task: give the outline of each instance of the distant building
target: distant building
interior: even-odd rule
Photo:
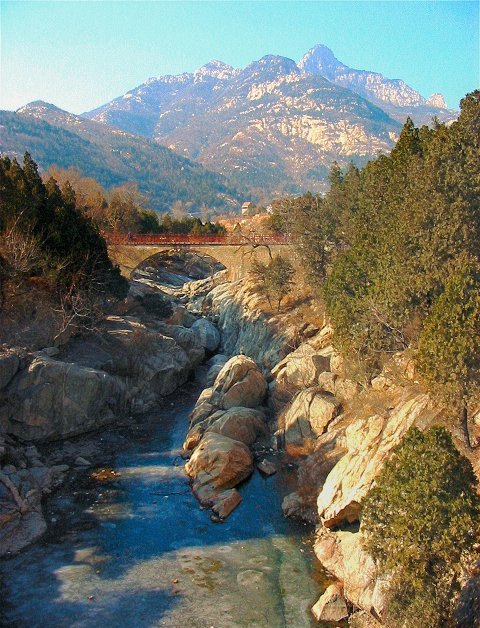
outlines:
[[[271,204],[266,207],[266,211],[268,214],[272,214],[273,212],[273,207]]]
[[[245,216],[249,214],[250,209],[254,208],[252,202],[243,202],[241,210],[242,216]]]

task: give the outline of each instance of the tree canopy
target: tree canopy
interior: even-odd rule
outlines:
[[[419,367],[427,382],[440,393],[442,388],[464,393],[479,376],[476,355],[480,355],[477,280],[480,270],[480,91],[475,91],[462,99],[459,120],[447,125],[437,123],[432,127],[415,128],[411,120],[406,121],[391,155],[378,157],[359,171],[353,164],[343,173],[335,163],[330,174],[330,191],[323,197],[307,194],[301,197],[284,199],[274,204],[273,227],[292,233],[315,294],[322,294],[335,331],[335,343],[341,351],[370,362],[376,368],[388,354],[410,347],[420,348]],[[435,357],[435,346],[441,352]]]

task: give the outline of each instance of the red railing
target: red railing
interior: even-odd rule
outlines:
[[[134,234],[102,233],[108,245],[126,245],[137,246],[141,245],[145,246],[154,245],[228,245],[237,246],[247,243],[257,245],[261,244],[270,245],[281,245],[291,243],[286,235],[260,235],[256,234],[246,236],[234,234],[218,235],[171,234]]]

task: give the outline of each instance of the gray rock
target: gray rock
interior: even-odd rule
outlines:
[[[38,450],[34,445],[30,445],[25,448],[25,455],[30,459],[38,459],[40,454],[39,454]]]
[[[260,472],[265,475],[270,476],[276,473],[278,471],[277,470],[274,464],[270,462],[265,459],[264,459],[258,463],[257,467]]]
[[[10,393],[5,403],[0,409],[0,423],[4,431],[29,440],[60,438],[90,430],[112,422],[115,418],[115,414],[123,408],[126,394],[125,385],[117,378],[109,375],[105,372],[47,358],[35,358],[28,369],[23,371],[15,378],[10,387]]]
[[[20,364],[19,357],[15,353],[11,352],[5,353],[0,353],[0,390],[6,387],[10,382],[19,369]]]
[[[285,412],[283,417],[285,444],[286,451],[293,455],[302,455],[310,453],[314,450],[317,438],[322,435],[331,421],[338,415],[341,408],[340,402],[334,397],[330,395],[322,395],[317,388],[310,388],[299,392]]]
[[[57,356],[60,352],[58,348],[56,347],[47,347],[43,349],[42,348],[42,353],[43,353],[49,357],[53,357]]]
[[[166,322],[172,325],[180,325],[189,328],[195,323],[197,319],[192,313],[187,310],[185,306],[176,306],[172,315]]]
[[[79,456],[74,460],[75,465],[80,466],[91,466],[92,463],[88,460],[80,456]]]
[[[207,350],[211,352],[215,351],[219,346],[221,337],[219,331],[215,325],[206,319],[202,318],[195,321],[191,328],[197,335],[202,346]]]
[[[346,602],[343,596],[343,590],[340,584],[336,583],[327,587],[327,588],[323,594],[312,608],[312,612],[317,621],[329,621],[336,622],[345,619],[348,615],[348,610]]]
[[[229,358],[222,354],[218,354],[206,363],[210,367],[207,373],[206,380],[207,386],[212,386],[214,383],[218,375]]]

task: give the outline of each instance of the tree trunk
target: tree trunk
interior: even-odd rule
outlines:
[[[467,447],[471,450],[474,449],[471,442],[470,437],[468,423],[468,414],[467,405],[464,401],[463,403],[462,412],[462,422],[464,433],[466,443]]]

